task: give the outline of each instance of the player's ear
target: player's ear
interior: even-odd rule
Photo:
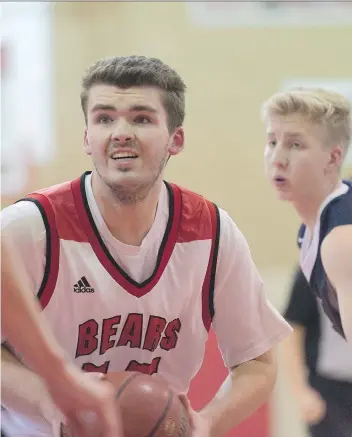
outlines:
[[[184,132],[183,127],[179,126],[181,127],[176,128],[176,129],[172,136],[168,149],[170,155],[176,155],[180,153],[183,150],[184,146]]]
[[[91,155],[92,153],[90,145],[88,139],[87,131],[87,127],[85,127],[84,132],[84,148],[85,152],[87,155]]]
[[[327,167],[328,170],[332,170],[338,168],[338,170],[341,166],[344,158],[343,150],[340,146],[336,145],[330,151],[329,155],[329,159]]]

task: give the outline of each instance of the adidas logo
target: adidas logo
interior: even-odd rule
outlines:
[[[75,293],[94,293],[95,291],[95,289],[91,287],[85,276],[83,276],[73,287]]]

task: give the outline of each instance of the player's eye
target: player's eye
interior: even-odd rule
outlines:
[[[112,121],[112,118],[109,116],[105,114],[102,114],[98,116],[96,120],[98,124],[99,123],[102,124],[106,124]]]
[[[140,116],[135,117],[134,122],[138,124],[146,124],[151,123],[151,119],[149,117],[142,115],[138,115]]]

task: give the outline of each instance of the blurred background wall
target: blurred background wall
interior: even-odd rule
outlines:
[[[312,80],[332,81],[333,86],[344,83],[346,93],[351,92],[352,64],[350,53],[352,37],[352,8],[336,1],[334,10],[327,12],[306,0],[298,11],[296,2],[198,2],[190,4],[179,2],[68,2],[48,3],[39,13],[39,18],[47,17],[42,29],[45,44],[41,46],[42,57],[38,62],[29,47],[39,48],[36,42],[21,51],[16,51],[15,34],[9,25],[2,39],[2,175],[14,171],[22,180],[17,186],[14,181],[2,179],[2,208],[30,190],[76,177],[91,166],[83,151],[83,119],[79,101],[81,75],[91,62],[106,56],[138,54],[158,57],[176,69],[184,79],[188,87],[185,125],[186,145],[184,152],[169,162],[167,178],[207,196],[229,212],[246,236],[256,263],[265,280],[269,298],[280,311],[284,307],[291,271],[297,260],[295,238],[299,221],[289,205],[278,202],[264,177],[263,167],[264,129],[259,116],[260,103],[290,80]],[[285,376],[281,374],[270,408],[270,437],[301,437],[305,434],[286,386]],[[33,93],[30,83],[18,93],[18,85],[11,82],[11,72],[15,71],[14,61],[22,58],[21,70],[23,78],[30,69],[38,93]],[[2,18],[15,23],[33,21],[29,14],[3,4]],[[15,100],[22,109],[9,116],[9,103]],[[31,117],[39,102],[45,110],[36,114],[32,124]],[[261,415],[255,435],[242,434],[243,437],[265,437],[259,434]],[[5,132],[21,131],[20,139]],[[36,123],[38,130],[32,133],[31,127]],[[48,97],[40,100],[41,91]],[[39,29],[37,24],[28,34]],[[347,165],[344,171],[349,173],[351,168]]]

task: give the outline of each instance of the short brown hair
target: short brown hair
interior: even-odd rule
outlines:
[[[163,104],[168,116],[168,128],[170,132],[183,124],[185,113],[185,96],[186,86],[178,73],[160,60],[156,58],[150,58],[143,56],[123,56],[101,59],[89,67],[84,76],[82,81],[81,104],[84,115],[87,123],[87,110],[88,94],[91,87],[97,84],[104,84],[127,88],[134,86],[154,86],[163,91]]]

